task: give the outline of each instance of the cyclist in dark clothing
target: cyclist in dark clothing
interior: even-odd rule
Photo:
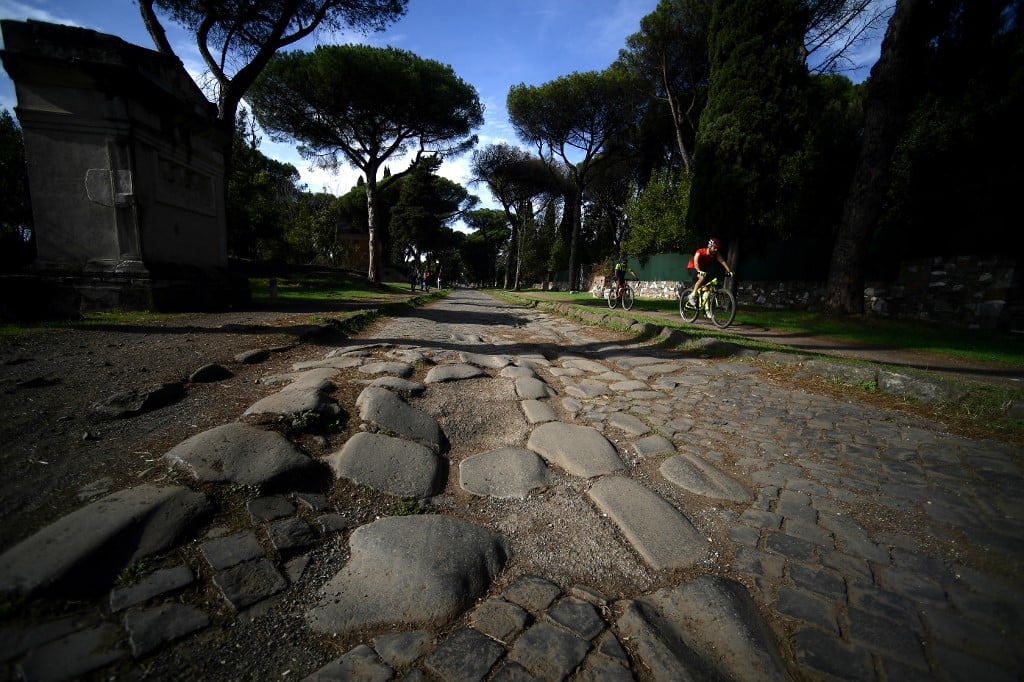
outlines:
[[[633,279],[638,279],[636,274],[627,264],[627,257],[623,255],[615,265],[614,270],[614,277],[616,285],[616,296],[621,301],[625,287],[626,274],[627,270],[633,275]]]

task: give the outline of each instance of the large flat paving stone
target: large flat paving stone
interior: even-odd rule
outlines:
[[[503,568],[509,556],[509,544],[500,535],[462,520],[438,515],[420,515],[385,518],[360,527],[350,537],[351,558],[347,564],[322,590],[319,604],[306,613],[312,629],[324,633],[340,633],[364,629],[383,629],[399,623],[404,628],[441,626],[463,612],[488,590],[492,581]]]
[[[624,469],[624,465],[613,444],[594,428],[561,422],[549,422],[539,426],[532,431],[527,443],[527,448],[537,453],[550,463],[560,467],[570,474],[587,478],[605,475]]]
[[[702,576],[681,585],[665,588],[629,604],[618,622],[620,636],[628,637],[633,643],[641,663],[650,670],[654,679],[693,679],[691,671],[700,670],[706,674],[701,679],[730,679],[768,682],[789,679],[775,639],[745,587],[736,581],[715,576]]]
[[[489,451],[466,458],[460,462],[460,484],[463,489],[475,495],[502,498],[525,498],[531,493],[545,488],[549,484],[550,472],[542,459],[535,453],[529,450],[508,447]]]
[[[487,374],[479,367],[471,364],[447,364],[434,367],[429,370],[424,380],[426,384],[454,382],[484,376]]]
[[[535,377],[523,376],[515,379],[515,385],[518,396],[524,400],[537,400],[556,396],[557,392],[541,379]]]
[[[336,370],[329,368],[320,368],[264,380],[267,384],[277,381],[288,381],[287,385],[279,391],[263,398],[245,410],[242,417],[252,417],[286,415],[295,415],[311,412],[328,416],[340,415],[340,408],[328,393],[335,387],[332,380]]]
[[[421,498],[438,494],[444,487],[447,477],[447,463],[427,447],[411,441],[384,435],[363,432],[357,434],[347,441],[342,449],[328,456],[326,461],[337,477],[351,480],[357,483],[394,496]]]
[[[657,494],[634,480],[616,476],[608,476],[596,482],[587,494],[603,512],[618,526],[637,553],[655,570],[671,570],[691,567],[705,557],[708,547],[707,541],[684,515]]]
[[[180,486],[160,486],[148,484],[116,492],[73,512],[49,525],[8,550],[0,558],[0,595],[27,595],[41,588],[59,585],[63,591],[79,595],[110,586],[123,568],[137,559],[161,552],[174,546],[205,516],[212,511],[212,506],[205,496]]]
[[[357,398],[361,419],[387,431],[421,443],[436,452],[440,451],[442,440],[441,429],[433,417],[406,402],[396,394],[384,388],[368,385]]]
[[[221,425],[195,435],[180,443],[164,454],[163,459],[170,465],[186,471],[197,481],[207,483],[231,483],[245,485],[271,486],[276,483],[299,478],[306,474],[313,465],[313,461],[280,433],[238,422]]]
[[[713,465],[694,455],[684,453],[672,457],[661,464],[660,471],[665,478],[674,484],[692,493],[716,499],[721,499],[737,502],[747,502],[753,500],[753,495],[749,489]]]

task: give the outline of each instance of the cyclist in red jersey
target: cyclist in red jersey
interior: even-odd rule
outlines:
[[[734,274],[720,253],[721,242],[716,238],[712,237],[706,247],[697,249],[687,266],[692,278],[697,277],[689,298],[690,304],[696,304],[696,295],[707,278],[707,268],[711,265],[713,260],[717,260],[723,267],[730,277]]]

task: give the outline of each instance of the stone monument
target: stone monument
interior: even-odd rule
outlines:
[[[224,191],[223,135],[216,124],[216,111],[177,59],[95,31],[34,21],[0,21],[5,46],[0,57],[17,90],[16,113],[23,131],[38,255],[28,272],[8,279],[2,292],[8,307],[45,306],[48,314],[96,309],[203,309],[220,307],[246,297],[248,289],[228,272]]]

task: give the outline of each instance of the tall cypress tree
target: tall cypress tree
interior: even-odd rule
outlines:
[[[711,73],[708,102],[701,118],[694,163],[694,178],[687,221],[691,231],[704,236],[714,234],[726,239],[730,248],[729,260],[735,262],[737,244],[742,238],[755,243],[788,233],[787,217],[800,189],[800,177],[794,177],[792,158],[802,144],[805,124],[807,69],[802,59],[803,35],[807,25],[804,3],[794,0],[714,0],[710,28],[710,53]]]

